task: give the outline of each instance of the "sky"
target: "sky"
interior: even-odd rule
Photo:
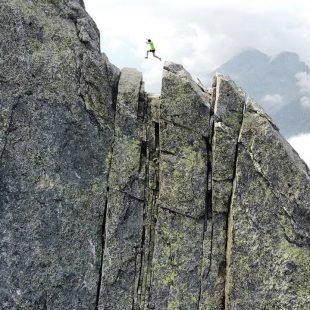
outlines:
[[[208,81],[208,74],[222,64],[245,49],[256,48],[269,55],[274,56],[283,51],[289,51],[296,52],[304,62],[310,66],[310,0],[304,0],[176,0],[84,0],[88,12],[96,22],[101,34],[101,49],[107,55],[111,62],[120,68],[127,67],[134,67],[143,73],[146,90],[150,92],[159,93],[161,84],[162,70],[162,64],[158,59],[151,57],[144,59],[147,48],[146,39],[150,38],[154,41],[157,54],[165,60],[169,60],[181,64],[190,72],[194,79],[198,78],[204,82]],[[304,134],[290,141],[310,167],[310,135]],[[300,80],[300,86],[304,94],[303,105],[310,106],[310,78],[301,75],[296,78]]]

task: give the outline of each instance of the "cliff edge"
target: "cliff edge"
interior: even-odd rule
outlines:
[[[142,74],[132,68],[116,69],[99,50],[99,30],[86,12],[82,1],[3,0],[0,13],[1,57],[0,92],[0,309],[99,309],[103,310],[148,309],[310,309],[310,170],[279,132],[270,117],[227,76],[217,75],[210,90],[197,85],[181,65],[164,62],[162,89],[159,97],[145,93]]]

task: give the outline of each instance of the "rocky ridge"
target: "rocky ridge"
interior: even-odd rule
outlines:
[[[0,206],[1,210],[0,259],[0,304],[2,309],[237,309],[308,309],[310,305],[310,174],[308,168],[282,136],[268,115],[232,81],[224,75],[217,75],[210,91],[196,84],[182,66],[167,61],[164,65],[161,96],[151,96],[144,91],[142,75],[136,69],[125,68],[119,72],[99,50],[99,33],[94,23],[85,11],[82,1],[4,0],[0,14],[1,51],[0,96]]]

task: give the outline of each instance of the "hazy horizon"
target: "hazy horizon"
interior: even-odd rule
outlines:
[[[151,38],[155,43],[157,54],[165,60],[169,60],[181,64],[190,72],[194,79],[198,78],[205,83],[208,79],[208,74],[233,57],[246,49],[257,49],[269,56],[274,57],[284,51],[294,52],[298,54],[301,60],[310,66],[310,45],[304,43],[310,41],[310,17],[308,13],[310,9],[310,2],[303,0],[293,2],[289,0],[259,1],[250,1],[238,0],[233,2],[226,0],[213,1],[197,0],[188,1],[182,0],[133,1],[113,0],[84,0],[86,9],[96,23],[101,33],[101,50],[107,55],[111,62],[120,68],[127,67],[134,67],[143,73],[146,90],[155,93],[160,93],[162,70],[162,63],[151,56],[147,59],[143,58],[147,49],[146,38]],[[293,137],[290,141],[310,167],[310,133],[300,133],[297,137]],[[305,93],[303,105],[309,104],[309,108],[304,111],[310,114],[310,82],[310,77],[306,76],[301,86],[301,91]]]
[[[202,0],[194,0],[190,2],[183,0],[157,0],[143,1],[135,0],[128,2],[121,0],[85,0],[86,9],[95,21],[101,33],[101,49],[117,67],[134,67],[143,72],[147,91],[158,92],[162,69],[162,64],[156,59],[144,59],[147,48],[145,42],[146,38],[152,38],[159,54],[163,59],[181,63],[193,76],[205,80],[209,73],[241,51],[250,48],[255,48],[273,57],[284,51],[296,52],[304,62],[310,65],[310,45],[304,43],[310,40],[310,18],[308,13],[310,9],[310,2],[303,0],[297,2],[274,0],[249,1],[239,0],[235,1],[221,0],[214,2]]]

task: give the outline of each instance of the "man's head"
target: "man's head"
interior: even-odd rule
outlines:
[[[148,39],[148,42],[151,42],[151,39]]]

